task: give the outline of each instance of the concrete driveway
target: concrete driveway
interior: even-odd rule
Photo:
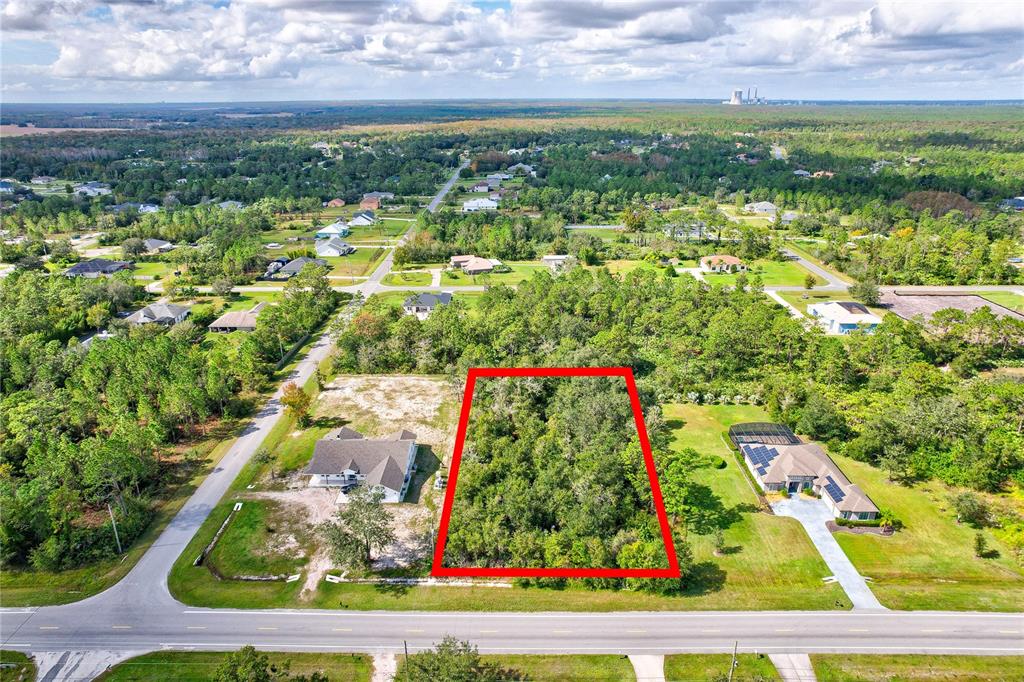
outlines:
[[[854,609],[884,609],[872,593],[863,577],[859,574],[825,525],[835,517],[824,501],[795,495],[790,498],[777,501],[771,505],[777,515],[795,518],[802,524],[811,540],[831,571],[850,599]]]

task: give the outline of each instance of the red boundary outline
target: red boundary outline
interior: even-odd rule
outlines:
[[[469,368],[440,523],[439,532],[434,554],[431,575],[439,577],[552,577],[585,578],[679,578],[681,574],[673,543],[671,531],[657,478],[655,466],[633,373],[630,367],[556,368]],[[460,465],[477,377],[520,377],[525,376],[619,376],[624,377],[652,492],[652,496],[669,564],[668,568],[606,568],[444,567],[442,564]]]

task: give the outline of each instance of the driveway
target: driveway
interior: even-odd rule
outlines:
[[[829,521],[835,517],[824,501],[795,496],[772,503],[772,508],[777,515],[795,518],[802,524],[811,540],[831,571],[850,599],[855,609],[884,609],[867,586],[865,579],[859,574],[825,525]]]

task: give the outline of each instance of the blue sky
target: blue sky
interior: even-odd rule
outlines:
[[[732,89],[757,86],[762,95],[783,99],[1024,99],[1024,3],[999,0],[949,2],[906,0],[795,1],[563,0],[215,0],[0,0],[3,35],[0,97],[7,102],[105,102],[356,99],[585,97],[726,98]]]

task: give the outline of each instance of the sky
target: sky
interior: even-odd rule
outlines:
[[[0,102],[155,102],[490,98],[725,98],[735,88],[757,87],[762,96],[779,99],[918,100],[1024,98],[1024,2],[996,0],[711,0],[344,0],[0,0]]]

